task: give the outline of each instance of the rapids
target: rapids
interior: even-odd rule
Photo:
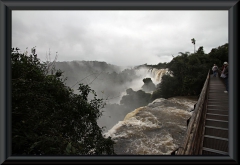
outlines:
[[[140,107],[129,113],[125,117],[123,121],[120,121],[115,125],[106,133],[103,135],[106,137],[110,136],[115,141],[114,150],[117,155],[170,155],[172,151],[173,151],[180,147],[184,139],[183,140],[187,127],[187,121],[191,116],[193,112],[189,112],[193,109],[195,103],[197,102],[197,98],[183,97],[175,97],[167,99],[160,98],[155,100],[151,103],[144,107]]]

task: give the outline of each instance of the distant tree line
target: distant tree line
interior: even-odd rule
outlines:
[[[159,63],[156,65],[148,65],[147,63],[145,64],[139,65],[134,67],[134,69],[149,68],[150,69],[154,68],[158,69],[162,69],[167,68],[167,63],[165,62],[163,63]]]

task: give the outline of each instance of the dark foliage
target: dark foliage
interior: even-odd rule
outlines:
[[[101,115],[99,109],[104,106],[101,99],[97,99],[94,91],[87,85],[79,84],[79,94],[74,94],[71,88],[65,86],[61,78],[62,72],[59,70],[53,74],[46,74],[46,64],[41,64],[36,54],[28,56],[19,53],[13,49],[11,56],[12,82],[12,155],[74,155],[105,154],[114,154],[113,146],[114,142],[110,138],[106,139],[102,136],[102,130],[97,124],[97,120]],[[94,95],[93,99],[89,101],[87,98],[90,93]]]
[[[134,91],[130,88],[126,90],[127,94],[128,95],[123,96],[120,102],[122,104],[131,109],[134,109],[142,106],[146,106],[149,102],[150,104],[151,94],[147,93],[146,93],[143,91],[142,90]]]
[[[172,77],[167,75],[164,75],[162,78],[162,83],[160,84],[158,89],[152,93],[151,99],[152,101],[158,98],[167,98],[175,96],[178,96],[179,90],[178,92],[179,88],[178,87],[179,85],[177,80],[176,77]]]
[[[208,54],[209,58],[209,67],[212,67],[214,63],[215,64],[221,69],[222,69],[223,63],[223,62],[227,61],[228,63],[228,43],[227,43],[223,45],[218,47],[219,48],[216,48],[212,49],[210,53]]]
[[[163,63],[159,63],[156,65],[150,65],[146,64],[135,66],[135,69],[148,68],[150,69],[154,68],[159,69],[163,69],[167,67],[167,63],[165,62]]]
[[[214,63],[221,67],[224,61],[228,61],[228,44],[224,45],[214,49],[208,54],[204,53],[203,47],[199,47],[196,53],[191,54],[187,52],[185,53],[180,52],[178,56],[174,57],[171,62],[168,63],[167,66],[171,72],[172,76],[168,75],[163,76],[161,83],[157,85],[157,89],[152,95],[151,100],[153,100],[160,97],[167,98],[175,96],[188,96],[199,95],[201,91],[205,81],[208,72],[209,70],[211,74],[211,69]]]

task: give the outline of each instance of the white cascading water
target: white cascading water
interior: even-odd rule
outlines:
[[[139,69],[137,72],[137,74],[141,74],[143,78],[147,78],[148,77],[152,79],[153,83],[157,84],[160,83],[163,75],[168,74],[170,75],[170,73],[168,69],[169,68],[163,69],[158,69],[155,68],[151,69]]]
[[[111,136],[115,142],[114,149],[116,154],[121,155],[170,155],[172,151],[176,150],[182,144],[187,127],[187,120],[192,114],[191,110],[193,109],[194,105],[197,101],[196,99],[181,97],[172,97],[174,98],[165,99],[161,98],[154,101],[146,106],[138,108],[131,112],[127,114],[123,121],[120,121],[114,126],[108,132],[103,135],[106,137]]]
[[[129,88],[132,88],[134,91],[141,90],[141,88],[143,85],[144,84],[143,81],[144,78],[151,78],[152,82],[156,85],[160,83],[162,78],[162,76],[166,74],[171,75],[168,69],[169,68],[163,69],[154,69],[156,68],[152,69],[143,68],[136,70],[136,73],[139,77],[139,79],[137,79],[130,83],[126,85],[128,89]],[[120,95],[122,96],[126,94],[125,91]]]
[[[148,71],[152,73],[153,76],[154,74],[154,80],[159,83],[161,82],[162,76],[166,74],[170,74],[168,69],[167,68],[165,69],[155,69],[155,68],[151,70]]]

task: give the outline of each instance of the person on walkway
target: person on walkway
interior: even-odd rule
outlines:
[[[228,63],[226,62],[223,63],[224,67],[222,73],[225,74],[226,78],[225,76],[224,80],[226,87],[226,91],[223,92],[228,93]]]
[[[213,77],[217,77],[216,76],[218,72],[218,68],[216,64],[214,64],[214,66],[212,68],[213,73]]]

